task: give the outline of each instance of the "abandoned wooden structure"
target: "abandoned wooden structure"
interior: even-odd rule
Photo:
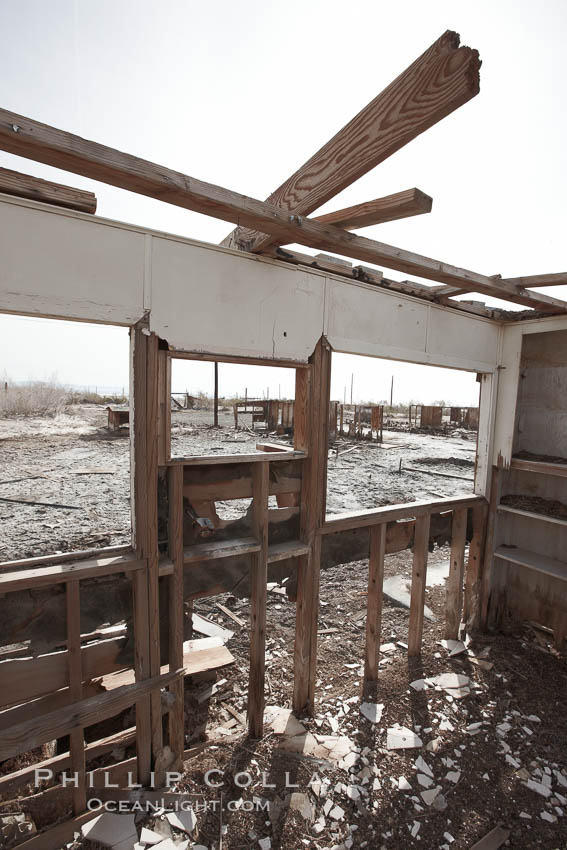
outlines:
[[[445,417],[448,424],[474,431],[478,430],[479,420],[479,407],[447,407],[440,405],[425,405],[410,403],[408,410],[408,423],[410,427],[431,428],[439,428],[443,427]]]
[[[84,729],[135,705],[136,725],[126,733],[136,744],[136,762],[115,766],[119,779],[128,767],[144,786],[153,768],[159,780],[167,766],[182,764],[184,752],[184,675],[228,662],[225,647],[205,648],[206,658],[185,641],[190,600],[227,591],[251,597],[248,723],[252,736],[263,734],[266,581],[284,577],[296,607],[293,707],[313,711],[316,689],[318,599],[321,569],[333,564],[369,557],[365,681],[378,679],[384,556],[392,552],[413,548],[413,577],[408,642],[410,655],[420,654],[428,551],[433,544],[451,541],[451,567],[447,590],[447,637],[456,638],[462,620],[472,629],[498,623],[503,616],[531,617],[555,630],[559,645],[566,634],[566,523],[507,503],[506,494],[526,493],[565,502],[565,391],[567,380],[567,303],[529,288],[565,281],[565,275],[510,280],[483,275],[341,230],[425,211],[418,192],[317,219],[308,216],[332,196],[479,92],[479,55],[447,32],[264,203],[0,109],[0,149],[231,222],[238,227],[221,247],[114,221],[31,195],[27,177],[20,192],[0,195],[0,311],[125,326],[131,329],[132,546],[1,564],[1,646],[25,640],[27,656],[1,661],[0,759],[5,759],[69,734],[70,753],[55,758],[80,774],[79,786],[70,792],[76,818],[26,842],[27,849],[58,847],[71,840],[93,791],[85,782],[85,766],[93,755],[108,751],[109,740],[84,743]],[[334,517],[326,513],[331,353],[335,351],[452,367],[477,373],[481,389],[474,495],[382,507]],[[266,446],[246,456],[172,457],[170,445],[171,364],[173,357],[284,366],[295,369],[294,444],[288,451]],[[387,279],[380,270],[286,250],[284,244],[297,243],[434,281],[436,286]],[[454,298],[465,291],[488,294],[532,309],[515,316]],[[216,500],[252,498],[246,518],[228,523],[217,520]],[[127,627],[102,640],[97,628],[110,617]],[[2,787],[17,788],[22,772],[0,778]]]
[[[335,403],[336,409],[331,412],[331,420],[337,422],[336,433],[340,436],[345,436],[352,438],[374,440],[381,443],[383,441],[384,405],[351,405]]]

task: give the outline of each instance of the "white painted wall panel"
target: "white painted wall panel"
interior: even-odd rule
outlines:
[[[4,311],[117,324],[133,324],[141,318],[143,310],[144,235],[134,230],[113,226],[93,217],[61,211],[19,201],[13,202],[0,202],[0,310]]]
[[[323,331],[325,277],[294,267],[286,267],[217,249],[204,247],[155,236],[152,240],[152,297],[150,327],[173,347],[189,351],[214,353],[229,356],[279,358],[306,363]]]
[[[481,318],[471,317],[460,314],[453,310],[448,311],[430,307],[427,346],[427,352],[434,359],[438,359],[439,355],[452,358],[457,357],[475,364],[478,371],[492,370],[497,362],[499,335],[499,329],[496,323]]]
[[[327,284],[326,333],[332,347],[339,351],[477,371],[495,371],[499,334],[499,324],[471,316],[462,316],[447,308],[443,308],[359,284],[345,283],[329,278]]]

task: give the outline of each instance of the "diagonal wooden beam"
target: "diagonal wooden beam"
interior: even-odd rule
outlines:
[[[478,94],[480,59],[477,51],[467,47],[459,47],[460,35],[448,30],[371,102],[274,192],[268,197],[267,202],[299,215],[308,215],[419,135]],[[268,235],[250,230],[231,233],[221,244],[235,248],[239,242],[249,251],[259,252],[275,241]]]
[[[0,193],[12,195],[93,214],[96,212],[97,202],[96,196],[91,192],[48,181],[5,168],[0,168]]]
[[[7,111],[0,109],[0,149],[135,192],[213,217],[269,232],[283,244],[296,243],[389,268],[428,279],[462,287],[550,312],[567,312],[567,303],[502,281],[496,282],[490,277],[354,234],[331,225],[289,214],[280,208],[183,174]]]
[[[347,230],[351,230],[431,212],[433,199],[416,188],[413,188],[377,199],[322,215],[313,217],[313,220],[323,223],[329,223]]]

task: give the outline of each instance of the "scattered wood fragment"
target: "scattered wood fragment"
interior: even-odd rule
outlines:
[[[241,627],[246,625],[244,620],[239,617],[227,607],[220,603],[216,603],[216,607]]]
[[[498,850],[508,839],[510,835],[510,830],[498,826],[492,830],[470,848],[470,850]]]

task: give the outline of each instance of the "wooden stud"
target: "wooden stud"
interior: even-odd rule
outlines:
[[[412,581],[409,622],[408,641],[408,656],[418,656],[421,652],[421,648],[423,629],[427,567],[430,523],[430,513],[417,518],[415,526]]]
[[[48,181],[5,168],[0,168],[0,193],[11,195],[92,214],[96,213],[97,201],[96,196],[91,192]]]
[[[148,513],[146,534],[147,538],[148,573],[148,598],[150,657],[150,676],[158,676],[160,668],[159,569],[158,532],[158,411],[159,407],[158,366],[159,353],[157,335],[151,334],[147,339],[147,362],[146,373],[147,391],[146,442],[146,480]],[[152,754],[155,763],[161,754],[163,747],[163,730],[160,693],[154,690],[150,695],[151,707]],[[161,785],[159,776],[156,781]]]
[[[148,552],[147,539],[147,528],[148,506],[146,480],[147,458],[147,392],[146,381],[147,359],[147,337],[139,327],[131,330],[131,427],[130,431],[131,465],[132,521],[134,543],[137,556],[145,561],[145,570],[134,573],[132,579],[132,589],[134,632],[134,666],[136,681],[142,681],[150,677],[149,650],[149,625],[147,559]],[[139,782],[143,785],[149,784],[151,769],[151,719],[150,698],[148,693],[136,703],[136,740]]]
[[[82,681],[80,611],[80,587],[78,579],[66,583],[67,652],[70,695],[72,702],[79,702],[82,698]],[[86,769],[84,745],[84,732],[80,726],[71,730],[70,735],[70,754],[71,770],[77,780],[73,790],[73,810],[76,817],[86,810]]]
[[[490,497],[486,527],[486,534],[484,550],[481,601],[480,628],[484,630],[495,624],[496,617],[490,612],[490,604],[492,577],[494,565],[494,554],[498,520],[497,508],[500,502],[502,487],[502,469],[493,465],[490,492]]]
[[[324,524],[326,509],[326,481],[328,446],[328,429],[330,390],[331,350],[325,338],[320,338],[311,361],[311,373],[308,384],[303,374],[297,373],[296,384],[296,423],[300,397],[307,413],[297,437],[296,446],[305,445],[309,455],[303,463],[300,521],[300,539],[310,547],[309,555],[298,560],[298,579],[296,613],[296,631],[294,653],[294,687],[293,706],[296,711],[307,710],[311,713],[314,709],[317,645],[317,632],[321,546],[320,529]]]
[[[469,546],[469,552],[465,580],[463,619],[468,629],[475,630],[479,628],[482,602],[481,592],[482,588],[483,566],[483,560],[487,523],[487,504],[479,504],[473,510],[473,536]]]
[[[369,571],[365,655],[365,669],[364,678],[366,686],[377,681],[378,677],[381,634],[384,566],[387,524],[383,523],[370,528]]]
[[[169,602],[169,670],[173,671],[183,666],[184,616],[183,576],[184,562],[183,537],[183,466],[175,466],[168,469],[169,521],[169,556],[173,563],[173,571],[168,580]],[[184,743],[184,682],[180,678],[169,687],[175,698],[175,702],[169,714],[169,745],[176,758],[170,770],[182,770]]]
[[[459,508],[453,512],[450,568],[446,591],[446,616],[445,639],[450,640],[458,640],[463,601],[463,587],[466,537],[468,512],[466,508]]]
[[[269,482],[269,463],[266,462],[252,466],[253,488],[253,534],[260,543],[260,551],[251,555],[251,573],[250,582],[251,590],[250,667],[248,697],[248,725],[249,733],[252,738],[261,738],[263,731],[265,666],[267,571],[268,541],[268,504]]]
[[[165,466],[171,457],[171,357],[167,351],[160,349],[158,353],[158,394],[159,398],[157,430],[158,430],[158,466]]]

